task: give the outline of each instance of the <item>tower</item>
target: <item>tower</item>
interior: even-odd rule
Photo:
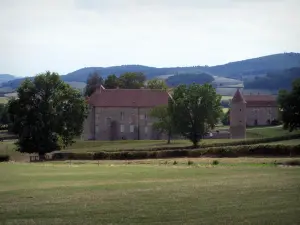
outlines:
[[[232,139],[245,139],[246,137],[246,102],[243,97],[243,96],[238,88],[231,102],[230,113],[230,135]]]

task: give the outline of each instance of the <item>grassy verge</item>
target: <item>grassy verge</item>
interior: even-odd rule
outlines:
[[[77,164],[71,165],[59,163],[55,164],[14,164],[8,163],[0,164],[0,169],[2,173],[0,177],[0,224],[26,224],[30,225],[49,224],[55,225],[62,224],[192,224],[300,224],[299,186],[300,180],[300,167],[283,167],[269,166],[265,164],[239,164],[235,166],[226,166],[221,159],[219,166],[202,166],[201,162],[197,165],[182,164],[177,165],[152,163],[144,164],[112,164],[111,162],[102,164]]]

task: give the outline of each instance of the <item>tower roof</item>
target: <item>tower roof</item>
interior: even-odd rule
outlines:
[[[246,103],[245,99],[244,98],[239,89],[240,88],[238,88],[233,97],[231,102],[234,103]]]

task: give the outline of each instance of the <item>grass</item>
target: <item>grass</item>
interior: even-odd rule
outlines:
[[[281,144],[284,145],[300,145],[300,139],[292,139],[294,140],[290,140],[275,142],[274,142],[268,144],[275,145]]]
[[[0,164],[0,169],[2,173],[0,177],[0,224],[102,224],[300,224],[300,205],[299,201],[300,167],[277,167],[271,164],[262,164],[266,159],[246,159],[231,159],[226,163],[226,159],[217,159],[221,164],[213,166],[211,159],[202,159],[198,161],[191,159],[192,165],[187,165],[188,160],[178,159],[178,164],[174,166],[172,160],[159,164],[159,161],[143,161],[132,164],[108,162],[104,162],[100,164],[72,164],[60,163],[46,164],[4,163]]]
[[[232,98],[232,96],[222,96],[222,100],[231,100]]]
[[[7,98],[5,97],[0,97],[0,104],[4,104],[7,103]]]
[[[283,130],[281,126],[276,126],[278,127],[260,127],[248,128],[247,131],[247,138],[262,138],[280,136],[292,134],[296,134],[300,132],[300,131],[296,131],[290,132],[287,130]]]

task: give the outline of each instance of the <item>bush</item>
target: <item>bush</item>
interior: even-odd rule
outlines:
[[[10,156],[8,155],[0,155],[0,162],[8,162],[10,160]]]
[[[176,160],[173,162],[173,165],[177,165],[178,164]]]
[[[213,160],[212,165],[218,165],[219,163],[219,161],[217,160]]]
[[[192,161],[188,160],[188,165],[193,165],[195,163]]]
[[[221,147],[238,146],[247,145],[262,144],[279,141],[289,140],[296,139],[300,138],[300,134],[294,134],[290,135],[287,135],[274,137],[266,138],[261,138],[245,140],[236,141],[225,143],[219,143],[205,144],[199,146],[202,148],[208,148]],[[181,151],[186,150],[191,150],[196,148],[192,146],[176,147],[178,146],[164,147],[166,146],[163,147],[156,147],[145,149],[129,149],[125,150],[121,149],[117,149],[114,151],[119,152],[152,152],[150,151],[157,152],[172,151],[176,151],[176,153],[171,153],[174,154],[178,154],[178,157],[184,157],[183,153],[184,154],[188,154]],[[161,153],[164,154],[158,157],[153,152],[152,158],[159,158],[163,157],[163,156],[168,153]],[[102,153],[94,153],[97,154],[111,153],[111,151],[106,151],[104,149]],[[149,154],[149,158],[151,158],[150,156]]]
[[[295,160],[297,159],[293,160],[290,160],[284,163],[284,165],[295,166],[300,166],[300,160]]]
[[[145,159],[167,158],[194,157],[227,157],[264,156],[300,156],[300,145],[295,146],[275,145],[242,145],[240,146],[231,146],[215,147],[195,149],[170,150],[152,151],[131,151],[109,152],[85,153],[59,152],[54,152],[50,158],[53,160],[67,160],[71,159],[76,160],[105,160],[109,159],[114,160],[122,160]]]

